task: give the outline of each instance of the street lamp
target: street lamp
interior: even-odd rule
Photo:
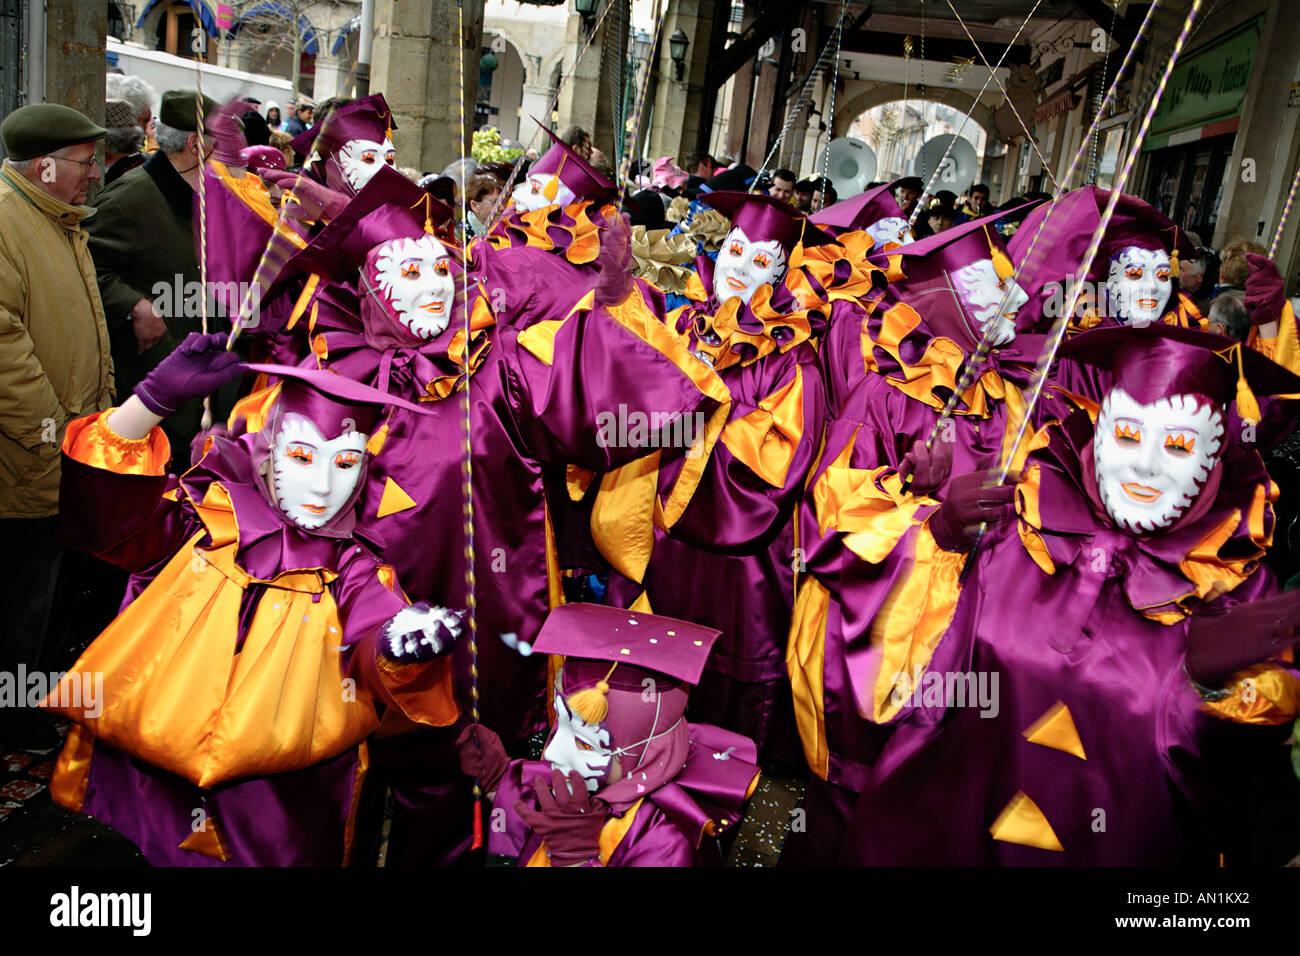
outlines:
[[[675,68],[675,80],[679,82],[683,80],[686,54],[689,43],[689,36],[679,27],[669,38],[669,44],[670,56]]]
[[[575,11],[582,19],[584,33],[590,31],[595,17],[598,4],[598,0],[574,0],[574,7]]]

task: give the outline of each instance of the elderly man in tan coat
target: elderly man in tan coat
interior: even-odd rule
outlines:
[[[94,211],[85,205],[89,184],[100,177],[95,144],[107,132],[73,109],[53,104],[35,104],[11,112],[0,125],[0,135],[7,157],[0,171],[0,542],[0,739],[22,746],[55,746],[59,738],[42,712],[32,710],[31,690],[40,668],[50,668],[48,640],[54,608],[77,604],[76,558],[65,559],[58,526],[61,439],[68,420],[112,406],[113,383],[108,334],[82,219]]]

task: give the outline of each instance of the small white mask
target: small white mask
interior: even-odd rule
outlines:
[[[1179,395],[1142,405],[1117,386],[1106,396],[1098,416],[1094,441],[1095,475],[1103,504],[1116,525],[1130,532],[1139,533],[1169,527],[1191,508],[1214,467],[1224,434],[1223,415],[1219,409],[1188,395]]]
[[[456,283],[451,273],[449,252],[434,236],[426,235],[415,239],[405,237],[385,242],[375,260],[379,293],[388,300],[401,323],[413,334],[426,340],[431,340],[443,332],[449,323]]]
[[[1127,246],[1111,259],[1106,286],[1110,313],[1121,322],[1139,328],[1148,326],[1162,317],[1171,295],[1170,256],[1162,250],[1150,250]]]
[[[555,175],[551,173],[537,173],[528,176],[525,181],[516,186],[512,193],[512,199],[517,210],[521,212],[528,212],[555,204],[567,206],[576,201],[576,194],[561,182],[556,182],[556,196],[552,199],[547,197],[545,191]]]
[[[284,418],[277,431],[272,457],[274,495],[279,507],[294,524],[308,530],[321,528],[340,512],[352,496],[362,475],[366,452],[367,435],[353,431],[327,441],[310,419],[292,413]]]
[[[951,273],[958,294],[967,312],[977,324],[974,334],[982,338],[986,327],[993,322],[992,345],[998,347],[1006,345],[1015,338],[1015,318],[1018,311],[1030,299],[1024,289],[1012,279],[1004,280],[1000,278],[991,259],[980,259]],[[1011,293],[1007,296],[1007,282],[1011,282]],[[1003,298],[1008,299],[1003,307]]]
[[[898,217],[889,217],[870,224],[864,231],[871,236],[876,246],[883,249],[887,244],[900,245],[905,245],[914,241],[909,228],[907,219]]]
[[[391,139],[386,138],[381,142],[362,139],[348,140],[336,154],[336,159],[346,182],[355,191],[359,192],[378,171],[382,164],[395,167],[396,155]]]
[[[610,731],[599,725],[589,725],[570,711],[562,695],[556,692],[554,705],[556,721],[554,733],[543,753],[543,759],[566,775],[575,771],[583,778],[589,791],[595,792],[607,777],[614,755],[610,747]]]
[[[734,296],[748,304],[757,288],[765,284],[775,287],[785,275],[787,258],[781,245],[777,240],[751,241],[740,228],[733,228],[727,236],[717,257],[714,268],[713,293],[720,303]]]

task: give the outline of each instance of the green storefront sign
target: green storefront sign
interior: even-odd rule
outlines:
[[[1252,71],[1262,24],[1262,15],[1246,23],[1195,51],[1180,58],[1157,109],[1143,149],[1152,150],[1167,145],[1171,137],[1235,117],[1239,114]]]

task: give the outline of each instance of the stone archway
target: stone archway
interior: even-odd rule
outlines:
[[[890,82],[864,82],[851,84],[850,90],[836,106],[833,135],[837,137],[847,136],[852,125],[860,115],[877,106],[905,99],[940,103],[971,114],[971,121],[984,128],[989,144],[1000,139],[993,118],[995,110],[982,102],[976,103],[975,98],[962,90],[951,88],[927,87],[923,98],[917,95],[917,87],[913,85],[905,88],[902,84]]]
[[[527,62],[521,55],[518,47],[504,30],[494,27],[485,27],[483,35],[483,47],[493,51],[499,64],[490,77],[490,94],[485,102],[496,110],[489,124],[498,127],[503,139],[518,139],[521,124],[520,109],[523,104],[525,84],[528,76]],[[480,81],[487,77],[485,73]]]

